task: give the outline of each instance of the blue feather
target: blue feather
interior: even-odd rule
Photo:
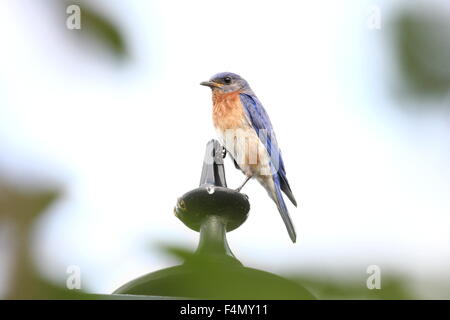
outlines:
[[[240,97],[245,113],[247,119],[260,138],[261,141],[265,146],[270,158],[270,165],[272,172],[272,177],[274,184],[275,194],[271,195],[276,203],[281,216],[285,224],[292,241],[296,242],[296,233],[281,192],[281,190],[285,193],[295,206],[297,205],[289,185],[286,175],[284,164],[273,129],[272,125],[266,111],[255,95],[251,93],[241,93]]]
[[[274,175],[277,175],[280,181],[280,186],[283,191],[295,206],[298,206],[289,184],[287,178],[284,164],[273,129],[272,125],[266,111],[258,99],[254,94],[245,93],[241,93],[240,97],[247,119],[253,128],[260,137],[266,138],[263,142],[270,157],[271,161],[271,167]],[[260,135],[260,130],[265,130],[264,134]]]

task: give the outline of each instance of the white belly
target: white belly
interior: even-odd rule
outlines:
[[[265,146],[260,140],[253,128],[246,126],[241,129],[229,129],[225,131],[218,130],[219,137],[222,143],[225,147],[227,151],[233,158],[244,173],[248,176],[271,176],[272,174],[270,163],[270,158]]]

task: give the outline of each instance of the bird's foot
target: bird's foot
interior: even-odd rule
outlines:
[[[241,190],[245,185],[252,177],[253,176],[248,176],[243,183],[243,184],[236,189],[235,190],[236,192],[240,192]]]

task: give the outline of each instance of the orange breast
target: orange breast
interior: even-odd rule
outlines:
[[[214,126],[218,129],[222,130],[242,128],[245,123],[245,117],[243,108],[240,99],[239,92],[224,93],[214,90],[213,95],[213,120]]]

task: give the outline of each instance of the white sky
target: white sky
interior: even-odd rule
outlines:
[[[252,205],[249,221],[228,236],[232,250],[244,264],[273,272],[313,270],[331,273],[348,266],[363,274],[369,264],[396,268],[418,277],[448,275],[450,260],[448,227],[450,223],[449,114],[427,113],[407,113],[387,97],[386,38],[389,31],[383,19],[381,31],[371,31],[365,26],[370,1],[226,1],[95,1],[117,20],[129,40],[133,57],[131,64],[120,67],[96,52],[84,52],[68,37],[64,25],[59,26],[38,1],[0,2],[0,37],[3,45],[0,54],[0,168],[13,176],[45,178],[64,188],[64,195],[41,222],[36,238],[36,246],[42,270],[56,281],[64,281],[66,265],[79,265],[85,280],[95,292],[107,293],[135,277],[176,263],[156,249],[159,242],[195,248],[197,234],[184,226],[171,214],[177,198],[198,185],[206,141],[216,137],[212,126],[210,92],[198,83],[221,71],[237,72],[247,79],[271,116],[284,157],[289,180],[300,208],[289,207],[299,235],[298,243],[292,246],[275,206],[255,180],[244,188]],[[227,178],[230,188],[240,184],[243,177],[227,159]],[[389,16],[393,6],[379,0],[383,16]]]

